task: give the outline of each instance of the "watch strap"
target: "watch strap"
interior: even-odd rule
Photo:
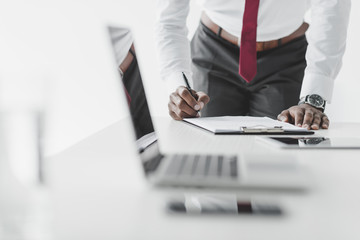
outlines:
[[[300,99],[298,103],[298,105],[304,104],[305,102],[305,98],[307,97],[304,97],[300,98]]]

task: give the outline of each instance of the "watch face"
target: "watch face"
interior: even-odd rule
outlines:
[[[310,95],[308,98],[309,105],[310,103],[312,106],[319,107],[323,106],[324,102],[323,98],[320,96],[316,94],[312,94],[314,95]]]
[[[325,138],[321,137],[315,137],[313,138],[305,139],[303,140],[304,144],[309,145],[316,145],[326,140]]]

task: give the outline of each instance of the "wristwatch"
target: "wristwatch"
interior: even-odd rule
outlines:
[[[305,145],[316,145],[328,139],[324,138],[325,137],[312,137],[310,138],[299,139],[299,142],[303,143]]]
[[[310,105],[323,111],[324,113],[326,102],[320,95],[316,94],[310,94],[312,95],[308,95],[303,98],[301,98],[298,104],[298,105],[303,104],[305,103]]]

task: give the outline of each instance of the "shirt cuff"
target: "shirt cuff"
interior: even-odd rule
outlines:
[[[167,76],[164,80],[166,81],[167,91],[168,95],[171,95],[171,93],[175,92],[178,87],[181,86],[186,86],[186,84],[182,74],[182,72],[174,72]],[[184,72],[188,80],[191,87],[193,86],[192,76],[191,73],[187,72]]]
[[[327,101],[327,103],[331,103],[332,96],[334,85],[334,81],[332,78],[322,75],[314,73],[305,73],[305,76],[302,85],[302,87],[300,95],[300,99],[308,95],[312,94],[316,94],[320,95],[323,99]]]

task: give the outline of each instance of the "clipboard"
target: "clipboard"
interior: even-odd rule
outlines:
[[[240,127],[240,130],[245,133],[283,133],[285,131],[282,126],[266,127],[267,126],[258,125],[256,126],[248,127],[246,126]]]
[[[189,118],[182,120],[194,126],[195,126],[213,133],[217,135],[310,135],[314,134],[314,132],[288,123],[282,122],[266,117],[235,116],[225,116],[221,117],[213,117],[193,118]]]

